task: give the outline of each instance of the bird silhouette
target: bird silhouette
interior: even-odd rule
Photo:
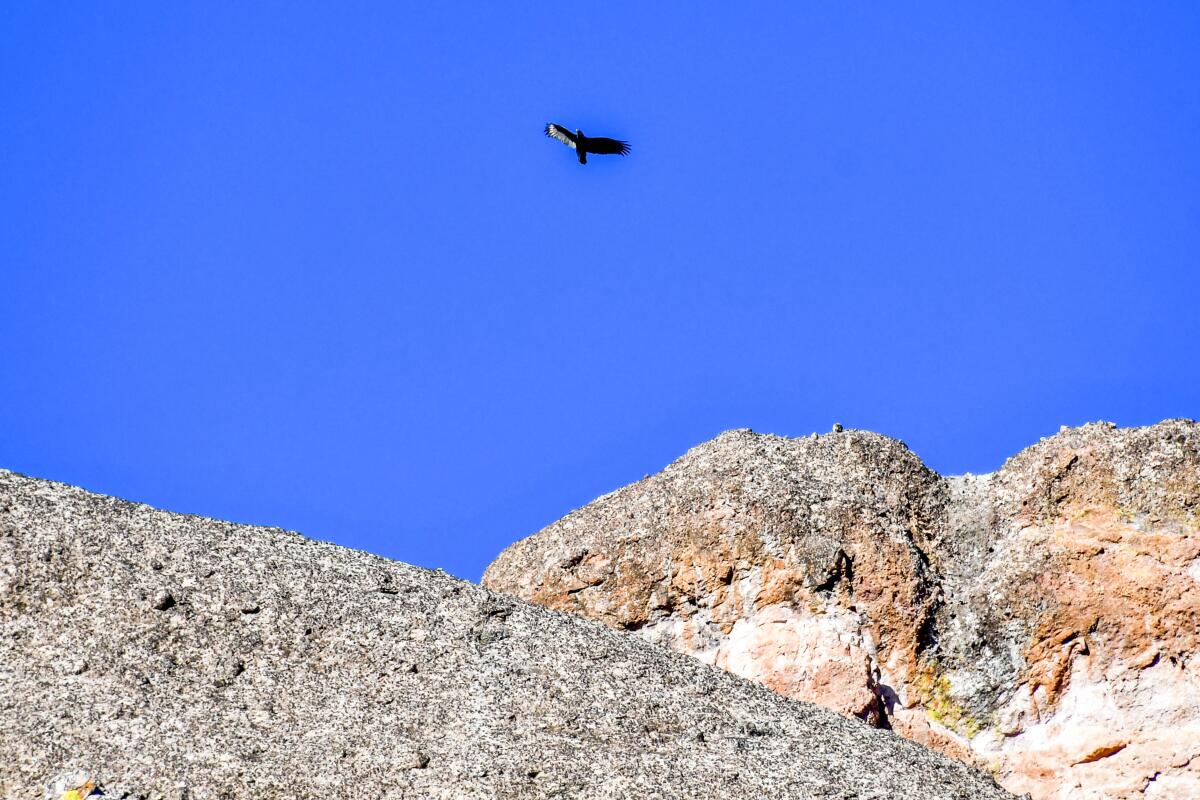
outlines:
[[[580,164],[587,164],[587,153],[609,155],[607,154],[626,155],[631,151],[628,142],[605,137],[587,137],[581,130],[577,129],[572,133],[564,126],[553,123],[548,123],[545,128],[545,134],[560,141],[575,150]]]

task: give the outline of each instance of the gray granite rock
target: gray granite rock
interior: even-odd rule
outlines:
[[[898,737],[804,704],[591,621],[542,609],[447,576],[280,531],[169,513],[0,470],[0,797],[39,797],[53,776],[84,769],[103,785],[148,798],[317,797],[474,798],[919,798],[923,800],[1009,797],[989,777]]]

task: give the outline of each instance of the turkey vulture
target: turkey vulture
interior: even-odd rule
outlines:
[[[629,143],[623,141],[604,137],[586,137],[581,130],[576,129],[573,135],[568,129],[561,125],[550,123],[545,126],[545,134],[558,140],[577,151],[579,164],[587,164],[587,153],[600,154],[612,154],[627,155],[630,151]]]

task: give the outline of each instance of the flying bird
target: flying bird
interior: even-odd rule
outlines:
[[[598,154],[610,154],[627,155],[630,151],[629,143],[623,141],[604,137],[586,137],[581,130],[577,129],[572,133],[564,126],[553,123],[548,123],[545,128],[545,134],[558,140],[577,151],[579,164],[587,164],[587,153]]]

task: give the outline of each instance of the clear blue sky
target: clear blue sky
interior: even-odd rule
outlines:
[[[1200,9],[1196,3],[994,3],[824,4],[566,3],[505,3],[6,3],[0,13],[0,466],[186,512],[283,527],[475,579],[500,548],[733,426],[798,436],[841,422],[902,438],[936,470],[982,472],[1061,425],[1107,418],[1125,426],[1200,414]],[[548,120],[633,142],[630,158],[596,157],[585,167],[541,131]]]

